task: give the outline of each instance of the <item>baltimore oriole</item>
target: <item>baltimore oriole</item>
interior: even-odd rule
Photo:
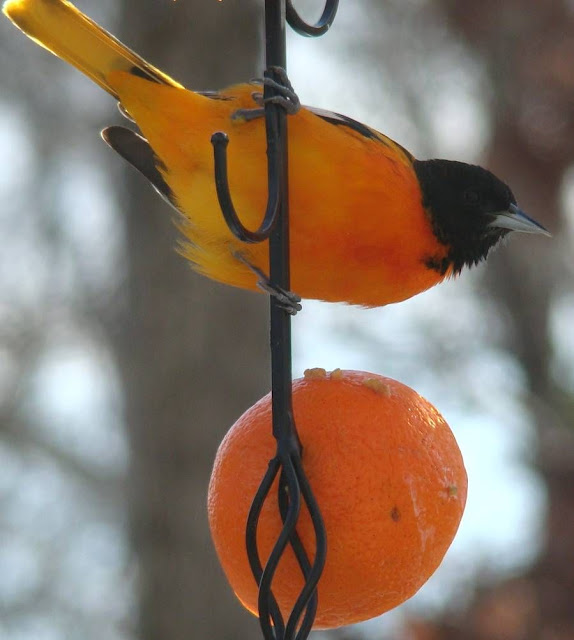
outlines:
[[[339,114],[305,107],[289,118],[291,273],[292,289],[303,297],[375,307],[404,300],[481,261],[509,230],[547,234],[543,227],[520,211],[509,187],[484,168],[446,160],[419,161],[393,140],[367,126]],[[213,151],[209,138],[217,130],[227,131],[230,139],[228,158],[230,189],[244,225],[257,229],[267,198],[264,119],[240,117],[257,106],[254,84],[237,84],[219,92],[199,93],[190,91],[136,55],[65,0],[7,0],[2,11],[33,40],[76,67],[114,96],[140,129],[144,137],[124,127],[110,127],[101,133],[108,144],[140,171],[183,216],[180,226],[188,241],[181,250],[199,272],[224,283],[253,290],[257,285],[256,271],[268,273],[268,243],[246,245],[233,238],[221,214],[215,190]]]

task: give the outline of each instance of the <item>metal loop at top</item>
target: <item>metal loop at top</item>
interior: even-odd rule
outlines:
[[[286,0],[286,18],[289,25],[299,34],[310,37],[319,37],[326,33],[334,21],[338,8],[339,0],[327,0],[321,16],[315,25],[309,24],[302,19],[293,6],[292,0]]]

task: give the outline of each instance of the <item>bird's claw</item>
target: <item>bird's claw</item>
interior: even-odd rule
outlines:
[[[279,307],[294,317],[298,312],[302,310],[301,297],[292,291],[286,290],[271,282],[268,276],[260,269],[248,261],[244,255],[237,251],[233,253],[234,257],[250,269],[258,277],[257,284],[258,288],[274,298],[277,302]]]
[[[272,66],[266,70],[264,79],[258,79],[253,81],[272,88],[277,92],[275,95],[265,98],[261,92],[254,92],[251,94],[252,98],[259,107],[251,109],[239,109],[234,112],[231,117],[232,120],[239,120],[250,121],[264,116],[266,103],[276,104],[282,107],[288,115],[295,115],[301,108],[300,101],[290,82],[286,72],[282,67]],[[270,72],[274,74],[277,80],[269,76]]]
[[[265,279],[261,278],[257,281],[257,286],[262,290],[274,298],[277,302],[278,306],[292,316],[295,316],[302,308],[301,301],[301,297],[292,291],[286,290],[278,286],[271,283],[268,278],[265,277]]]

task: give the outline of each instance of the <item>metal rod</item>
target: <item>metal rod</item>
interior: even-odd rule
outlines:
[[[259,614],[261,627],[265,640],[305,640],[310,633],[318,606],[317,585],[325,563],[327,546],[325,530],[320,511],[302,466],[302,450],[293,417],[292,395],[291,316],[277,297],[272,295],[270,299],[270,331],[273,434],[277,442],[277,449],[252,503],[246,527],[246,547],[251,570],[259,585]],[[211,137],[214,150],[215,180],[219,202],[230,230],[243,242],[257,243],[269,239],[269,283],[280,290],[290,291],[289,246],[288,117],[283,106],[267,99],[276,96],[276,87],[265,83],[263,96],[268,158],[268,200],[263,220],[257,232],[243,226],[232,202],[227,175],[227,135],[218,131]],[[299,33],[310,36],[323,35],[331,25],[338,7],[338,0],[327,0],[317,25],[309,25],[300,18],[289,0],[265,0],[265,18],[266,76],[282,83],[277,70],[286,68],[286,20]],[[287,545],[291,545],[304,578],[304,585],[285,624],[280,607],[273,593],[273,581],[278,565]],[[278,503],[283,526],[277,541],[264,568],[259,555],[257,544],[257,528],[261,510],[278,475]],[[306,550],[296,530],[302,501],[306,504],[312,520],[315,537],[315,549]],[[309,550],[314,557],[309,561]]]
[[[290,291],[289,256],[288,183],[287,115],[279,105],[267,104],[265,109],[267,129],[268,158],[274,157],[276,153],[275,144],[279,150],[278,174],[274,176],[278,185],[279,198],[276,221],[269,237],[270,277],[271,282],[285,290]],[[272,391],[273,433],[277,439],[288,437],[292,420],[291,318],[275,297],[270,296],[270,336],[272,371]],[[286,67],[285,20],[285,0],[265,0],[266,60],[267,67]],[[273,96],[273,89],[265,85],[264,98]],[[276,136],[273,125],[275,120],[276,126]]]

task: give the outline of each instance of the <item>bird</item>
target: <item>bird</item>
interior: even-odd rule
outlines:
[[[484,167],[443,159],[420,160],[389,137],[349,117],[334,112],[297,105],[288,117],[291,287],[300,297],[376,308],[405,300],[484,260],[492,249],[512,231],[550,235],[546,229],[520,209],[511,188]],[[215,187],[213,150],[210,140],[216,130],[229,134],[228,169],[230,190],[244,226],[257,229],[267,202],[267,169],[265,119],[261,117],[261,86],[250,82],[234,85],[219,91],[193,92],[144,60],[65,0],[6,0],[2,12],[35,42],[79,69],[119,102],[121,110],[140,130],[114,125],[103,130],[102,135],[109,146],[142,173],[178,213],[175,221],[183,236],[178,249],[199,273],[226,284],[250,290],[264,288],[269,266],[268,243],[244,244],[232,234],[222,215]],[[284,99],[295,105],[294,95],[287,86]]]

